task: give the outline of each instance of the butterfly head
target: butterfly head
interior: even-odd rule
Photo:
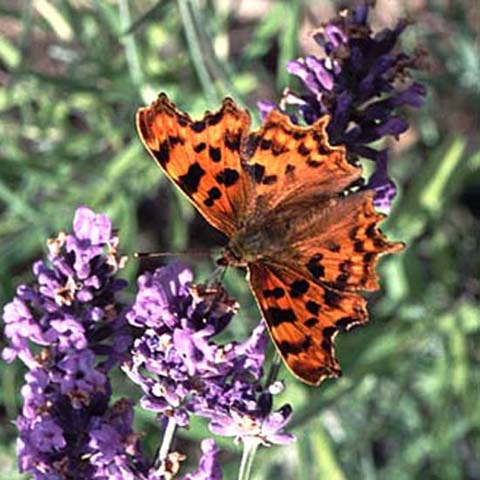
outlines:
[[[229,265],[239,267],[245,267],[250,263],[258,261],[262,258],[262,252],[266,251],[261,249],[261,237],[257,235],[252,235],[250,231],[241,228],[237,233],[233,235],[228,244],[223,251],[222,256],[217,262],[221,265]]]

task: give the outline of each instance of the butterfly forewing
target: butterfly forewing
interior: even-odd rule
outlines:
[[[248,133],[250,118],[248,113],[240,108],[230,99],[225,99],[221,108],[216,112],[207,114],[200,120],[194,121],[186,114],[178,110],[175,105],[162,93],[157,100],[148,107],[140,109],[137,114],[137,126],[139,134],[147,149],[162,169],[187,196],[204,217],[215,227],[230,236],[237,228],[245,212],[247,201],[251,196],[252,181],[242,173],[240,149]]]
[[[268,208],[273,209],[281,205],[287,205],[293,202],[300,203],[305,199],[311,199],[312,195],[328,197],[343,191],[361,176],[361,168],[349,164],[346,160],[344,147],[330,147],[325,129],[329,117],[320,118],[315,124],[308,127],[293,125],[285,115],[273,109],[260,129],[249,136],[249,153],[248,166],[249,172],[255,183],[255,192],[256,198],[268,199]]]

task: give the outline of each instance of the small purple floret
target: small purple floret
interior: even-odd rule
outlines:
[[[202,458],[201,456],[199,463],[198,468],[189,474],[185,475],[182,480],[222,480],[223,477],[218,457],[219,453],[219,450],[213,439],[206,439],[201,442]]]

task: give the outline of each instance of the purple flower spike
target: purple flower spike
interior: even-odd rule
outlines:
[[[315,40],[323,49],[324,54],[322,58],[311,56],[291,61],[287,64],[287,71],[301,80],[303,88],[298,93],[287,88],[280,103],[282,112],[288,113],[293,122],[311,124],[327,113],[331,118],[327,131],[331,145],[345,145],[350,162],[356,162],[360,156],[378,162],[383,158],[382,152],[369,146],[373,142],[389,137],[397,138],[408,129],[407,121],[398,116],[399,109],[406,106],[419,108],[423,103],[426,92],[424,85],[408,80],[409,72],[420,67],[420,56],[411,56],[394,48],[406,26],[406,21],[401,21],[392,29],[386,29],[373,34],[368,22],[368,16],[372,2],[365,1],[339,14],[314,35]],[[396,191],[393,183],[386,175],[386,170],[382,170],[382,176],[370,179],[369,186],[374,185],[377,192],[377,204],[389,210]],[[261,110],[262,121],[271,109],[271,102],[262,101],[258,104],[270,106]]]
[[[60,233],[56,238],[48,242],[48,261],[37,261],[33,267],[35,282],[31,285],[19,285],[15,299],[4,307],[5,335],[9,343],[2,353],[4,360],[12,361],[17,357],[27,365],[26,382],[21,391],[24,402],[22,412],[16,421],[19,434],[17,449],[20,471],[30,473],[34,479],[90,478],[94,479],[119,478],[142,478],[134,472],[145,471],[140,454],[133,459],[129,454],[136,442],[131,429],[132,420],[131,406],[108,408],[111,391],[108,373],[124,356],[131,342],[131,334],[116,295],[127,283],[114,277],[125,261],[117,253],[118,239],[113,233],[110,220],[104,215],[97,215],[86,207],[80,207],[75,214],[73,234]]]
[[[137,298],[126,316],[131,324],[143,329],[131,352],[131,360],[125,363],[123,367],[128,376],[142,388],[144,394],[141,403],[144,408],[159,413],[162,420],[166,417],[173,418],[179,427],[188,426],[190,415],[195,414],[210,419],[210,429],[215,433],[235,437],[241,440],[245,437],[255,437],[264,444],[279,443],[291,440],[291,436],[282,432],[290,416],[290,407],[286,406],[273,413],[272,395],[282,390],[276,385],[267,390],[260,384],[268,339],[263,322],[255,328],[250,337],[241,343],[218,344],[214,337],[224,329],[237,309],[236,303],[227,297],[222,287],[191,284],[192,275],[189,269],[179,262],[139,277]]]
[[[173,263],[152,273],[146,273],[138,279],[138,293],[135,301],[127,315],[128,321],[133,325],[144,329],[143,334],[135,342],[132,352],[132,360],[124,365],[124,369],[131,379],[142,387],[144,394],[142,401],[143,407],[175,418],[180,426],[186,426],[190,412],[194,409],[193,405],[208,387],[208,381],[212,378],[221,378],[230,367],[228,355],[224,348],[212,342],[212,337],[227,325],[237,308],[236,303],[228,299],[220,287],[210,290],[191,284],[192,272],[182,263]]]

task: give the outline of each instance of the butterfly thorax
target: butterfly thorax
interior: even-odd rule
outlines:
[[[289,236],[293,227],[292,219],[270,218],[261,215],[248,222],[233,234],[227,246],[224,251],[221,263],[225,263],[234,266],[242,266],[270,258],[274,259],[285,255],[287,247],[286,240]]]

